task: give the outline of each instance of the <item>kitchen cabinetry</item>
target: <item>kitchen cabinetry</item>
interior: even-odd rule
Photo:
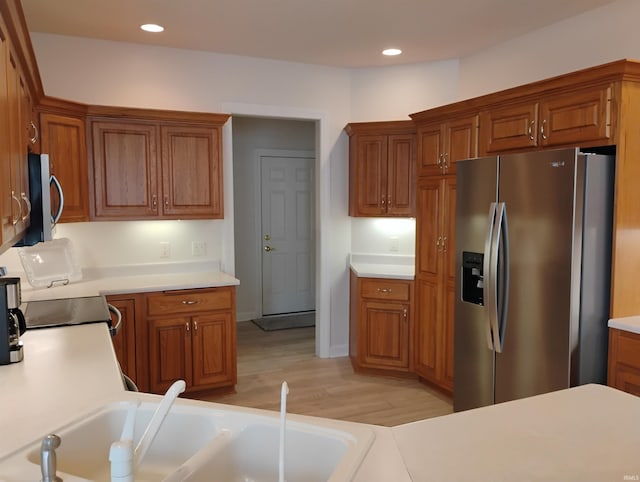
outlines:
[[[144,358],[145,370],[148,375],[148,390],[154,393],[164,393],[175,380],[184,379],[187,385],[187,391],[198,391],[217,388],[233,388],[237,381],[236,364],[235,287],[223,287],[221,288],[158,292],[145,295],[146,311],[146,321],[144,331],[146,346],[140,355]]]
[[[122,316],[120,330],[112,339],[116,355],[123,373],[130,377],[136,383],[139,378],[137,374],[136,353],[136,320],[143,319],[140,312],[143,306],[142,295],[134,294],[129,295],[124,295],[108,296],[106,301],[118,309]],[[112,316],[113,322],[117,321]]]
[[[614,328],[609,328],[609,342],[608,385],[613,387],[635,395],[640,397],[640,334],[630,332]]]
[[[412,351],[411,346],[413,326],[413,312],[412,308],[413,290],[413,281],[371,278],[358,278],[352,271],[351,275],[350,304],[350,356],[354,369],[359,371],[376,370],[385,370],[389,373],[408,372],[412,369]]]
[[[416,288],[417,292],[415,370],[418,375],[448,391],[453,390],[453,329],[454,325],[453,312],[455,284],[455,177],[447,176],[441,178],[428,177],[419,179],[418,188],[416,239]]]
[[[223,217],[223,190],[221,134],[222,126],[229,116],[216,114],[193,114],[195,123],[188,113],[172,114],[168,112],[125,110],[117,117],[118,109],[108,109],[109,116],[95,116],[101,109],[90,106],[91,147],[94,181],[94,218],[99,220],[118,219],[215,219]]]
[[[62,187],[64,194],[64,209],[60,222],[77,222],[89,220],[89,186],[87,156],[85,123],[83,114],[74,115],[53,113],[45,111],[40,113],[41,146],[42,152],[49,154],[51,174],[56,176]],[[56,190],[52,190],[52,206],[54,213],[59,202]]]
[[[575,90],[569,93],[549,95],[509,105],[492,108],[482,112],[480,118],[480,150],[483,154],[515,150],[525,148],[570,145],[582,145],[586,142],[610,143],[613,130],[612,106],[613,90],[612,84],[607,84]]]
[[[417,125],[418,175],[425,176],[455,174],[455,161],[462,159],[466,159],[477,155],[477,142],[478,118],[476,114],[452,118],[444,122],[440,119],[430,122],[422,122]]]
[[[350,137],[349,163],[350,167],[350,191],[349,216],[400,216],[409,217],[414,215],[415,198],[415,126],[411,121],[354,123],[347,125],[346,131]]]

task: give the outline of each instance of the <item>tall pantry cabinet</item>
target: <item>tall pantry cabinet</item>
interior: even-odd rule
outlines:
[[[456,197],[455,160],[478,156],[478,115],[474,113],[463,113],[454,117],[444,117],[438,114],[432,115],[428,113],[412,115],[417,126],[418,174],[416,204],[416,266],[415,281],[416,303],[414,358],[414,370],[423,379],[447,392],[453,392],[453,342],[455,286],[455,201]]]

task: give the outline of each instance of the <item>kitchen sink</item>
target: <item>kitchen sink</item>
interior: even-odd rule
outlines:
[[[201,402],[178,400],[171,409],[135,475],[135,481],[246,482],[274,482],[278,480],[279,418],[277,413]],[[374,433],[369,427],[327,420],[291,415],[287,421],[285,456],[285,480],[310,482],[351,480],[374,439]],[[62,443],[56,451],[58,474],[65,482],[86,480],[110,482],[109,450],[112,442],[120,438],[129,405],[127,402],[113,402],[53,432],[61,438]],[[40,481],[40,439],[0,460],[0,481]],[[145,401],[137,408],[134,439],[136,444],[150,420],[158,404]],[[142,399],[148,397],[140,393]]]

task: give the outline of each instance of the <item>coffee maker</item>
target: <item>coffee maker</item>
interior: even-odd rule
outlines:
[[[23,357],[23,344],[20,337],[26,329],[25,317],[19,308],[21,303],[21,297],[20,278],[0,277],[0,365],[5,365],[22,361]]]

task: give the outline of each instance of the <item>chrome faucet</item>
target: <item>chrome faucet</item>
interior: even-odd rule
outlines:
[[[57,461],[55,449],[61,445],[61,440],[59,436],[55,434],[50,434],[45,436],[41,445],[41,466],[42,482],[62,482],[63,479],[56,475],[57,467]]]

